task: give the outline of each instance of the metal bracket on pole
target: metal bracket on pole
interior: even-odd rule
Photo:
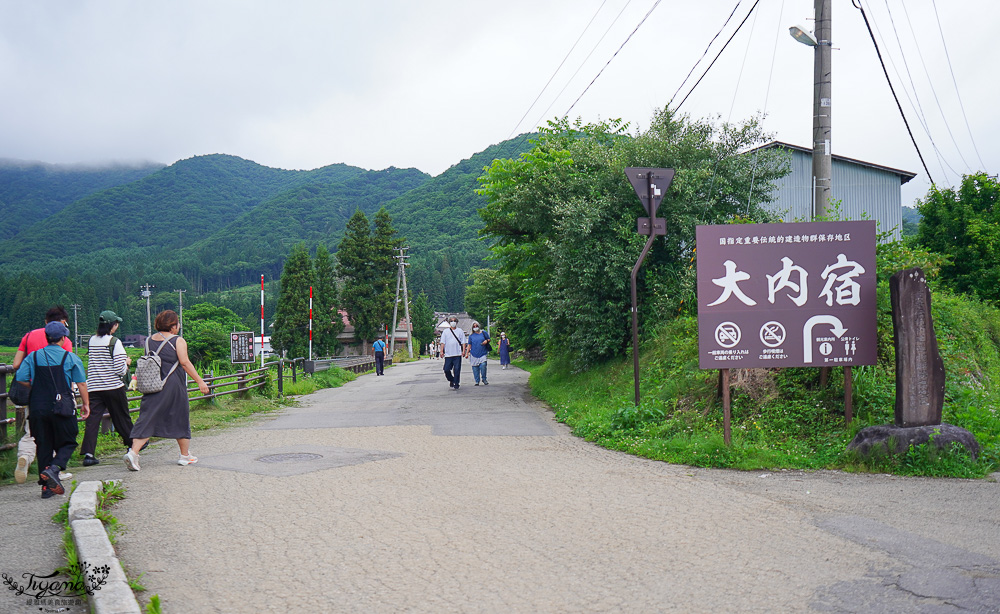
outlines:
[[[648,214],[649,218],[640,218],[638,225],[638,234],[648,234],[649,236],[639,257],[631,272],[632,328],[635,396],[635,406],[640,404],[640,389],[638,343],[637,274],[656,237],[667,233],[665,220],[656,218],[657,209],[675,174],[674,169],[629,167],[625,169],[627,177]]]

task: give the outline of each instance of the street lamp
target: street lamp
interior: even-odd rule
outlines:
[[[813,218],[825,217],[829,214],[828,207],[831,197],[832,177],[832,162],[831,139],[832,126],[831,81],[831,0],[814,0],[816,30],[814,34],[799,26],[793,26],[789,28],[790,35],[798,42],[814,48],[814,90],[813,113],[812,170],[813,178]]]

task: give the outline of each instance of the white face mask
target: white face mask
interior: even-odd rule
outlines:
[[[450,323],[450,327],[453,329],[457,328],[457,322],[454,322],[454,321]]]
[[[473,328],[474,333],[475,332],[479,332],[480,328],[481,327],[475,326]]]

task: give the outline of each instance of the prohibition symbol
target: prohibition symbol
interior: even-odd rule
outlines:
[[[786,337],[786,331],[784,327],[780,322],[774,321],[770,321],[762,325],[759,334],[760,339],[764,345],[774,348],[782,345]]]
[[[724,348],[731,348],[737,345],[741,338],[741,330],[738,325],[732,322],[723,322],[716,327],[715,334],[715,339],[718,344]]]

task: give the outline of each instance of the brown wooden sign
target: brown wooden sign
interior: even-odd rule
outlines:
[[[702,369],[811,366],[816,367],[868,365],[876,363],[876,282],[875,259],[876,230],[874,221],[698,226],[696,230],[699,330],[699,362]]]

